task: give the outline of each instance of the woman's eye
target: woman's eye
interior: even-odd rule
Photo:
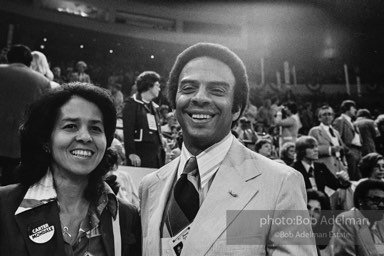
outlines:
[[[99,132],[103,132],[103,129],[100,127],[96,126],[92,126],[91,129],[92,131]]]
[[[64,129],[69,130],[76,129],[76,125],[74,124],[67,124],[63,126]]]

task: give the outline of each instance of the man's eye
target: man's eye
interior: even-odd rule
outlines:
[[[225,89],[221,88],[213,88],[209,91],[212,91],[210,92],[216,95],[224,95],[226,93]]]
[[[186,93],[190,93],[194,91],[195,90],[195,86],[194,86],[190,84],[185,84],[181,86],[179,90],[181,92]]]

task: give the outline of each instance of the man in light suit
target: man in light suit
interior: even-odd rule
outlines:
[[[359,109],[357,112],[357,118],[354,124],[359,130],[362,140],[362,156],[364,156],[370,153],[376,152],[375,141],[376,137],[378,134],[375,123],[371,118],[370,110],[366,109]]]
[[[377,180],[368,179],[358,184],[354,193],[354,203],[355,207],[348,211],[339,214],[334,222],[332,233],[332,238],[330,242],[331,255],[340,256],[354,256],[383,255],[384,251],[384,225],[383,221],[384,199],[384,182]]]
[[[176,108],[176,116],[182,128],[184,142],[180,156],[156,172],[145,177],[140,185],[139,194],[141,201],[141,217],[143,232],[143,255],[170,255],[183,244],[181,255],[316,255],[316,249],[313,237],[297,239],[297,233],[311,234],[311,225],[274,225],[270,222],[261,224],[261,218],[271,213],[274,220],[298,214],[305,218],[310,218],[306,209],[304,182],[301,174],[287,166],[272,161],[248,149],[235,139],[231,132],[232,125],[241,115],[247,103],[249,89],[245,67],[237,55],[224,46],[207,43],[199,43],[188,48],[179,55],[171,71],[168,83],[168,95],[172,106]],[[187,221],[186,228],[173,228],[178,224]],[[190,198],[186,204],[182,197]],[[182,237],[177,234],[181,230]]]
[[[353,123],[353,119],[356,115],[356,103],[351,100],[346,100],[341,103],[341,111],[342,113],[339,117],[335,119],[333,124],[335,128],[339,132],[341,139],[344,143],[344,147],[345,155],[348,167],[348,172],[351,180],[359,180],[361,177],[361,175],[358,168],[358,164],[361,158],[361,153],[362,141],[359,130]]]
[[[311,128],[308,135],[315,138],[318,142],[319,154],[319,159],[315,162],[319,162],[325,164],[330,171],[335,175],[339,172],[343,170],[347,170],[346,165],[345,159],[342,148],[343,148],[343,144],[341,140],[340,135],[337,130],[332,127],[332,122],[334,118],[334,112],[332,108],[328,105],[323,105],[319,110],[318,114],[318,118],[321,124],[312,128]]]

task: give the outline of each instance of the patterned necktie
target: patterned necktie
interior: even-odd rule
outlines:
[[[329,129],[329,131],[332,137],[335,137],[335,135],[333,130],[330,126]]]
[[[192,222],[196,215],[199,209],[199,194],[195,187],[192,183],[188,178],[188,174],[192,174],[196,179],[198,175],[198,169],[196,157],[192,156],[187,162],[181,176],[176,183],[174,189],[174,196],[175,200],[190,222]]]

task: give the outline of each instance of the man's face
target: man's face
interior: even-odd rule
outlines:
[[[357,110],[356,107],[352,106],[351,106],[347,114],[351,117],[355,117],[356,115]]]
[[[305,159],[313,161],[318,159],[318,146],[316,145],[313,147],[305,149],[305,155],[304,157]]]
[[[232,122],[238,118],[240,113],[240,108],[234,113],[232,113],[235,84],[235,78],[229,66],[218,60],[208,57],[199,57],[192,60],[185,65],[180,74],[178,85],[178,90],[176,96],[176,116],[182,128],[185,144],[192,154],[197,154],[221,140],[230,132]]]
[[[366,196],[360,206],[360,209],[365,217],[366,217],[372,222],[380,220],[383,218],[384,202],[384,191],[380,189],[372,189],[370,190],[369,190]]]
[[[332,109],[330,108],[326,108],[328,109],[321,109],[319,112],[319,121],[325,125],[331,125],[332,122],[334,118],[334,114]]]

